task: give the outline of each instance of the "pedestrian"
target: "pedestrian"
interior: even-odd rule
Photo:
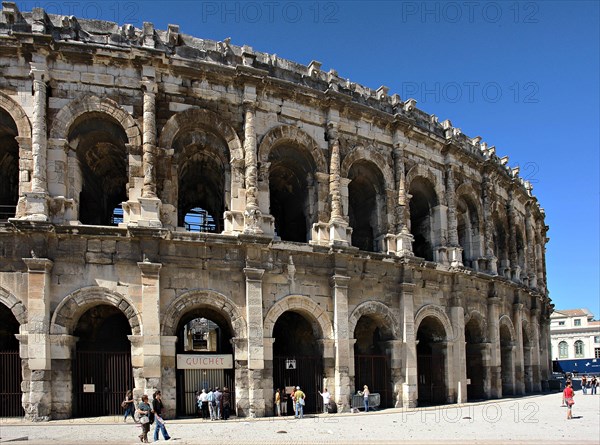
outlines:
[[[281,395],[281,403],[280,407],[282,416],[287,416],[288,395],[285,389],[286,388],[282,388],[280,393]]]
[[[154,442],[159,441],[159,430],[162,433],[164,440],[168,441],[170,438],[165,426],[165,422],[162,416],[162,411],[164,407],[162,400],[161,391],[156,391],[153,396],[152,407],[152,411],[154,414],[156,423],[155,427],[154,436]]]
[[[365,412],[368,412],[369,408],[369,397],[370,393],[369,389],[367,385],[364,385],[362,393],[363,397],[364,403]]]
[[[591,386],[591,394],[593,395],[597,394],[597,388],[599,384],[597,377],[594,375],[593,377],[592,375]]]
[[[567,409],[567,419],[572,419],[572,407],[574,404],[574,392],[572,388],[572,382],[568,381],[565,388],[563,392],[563,398],[565,402]]]
[[[216,419],[219,420],[222,418],[222,392],[220,391],[220,387],[216,387],[214,392],[216,405]]]
[[[582,392],[583,394],[587,394],[587,377],[584,375],[581,380]]]
[[[207,395],[208,406],[210,418],[211,421],[216,420],[216,411],[215,406],[216,408],[216,403],[213,389],[211,387]]]
[[[222,397],[223,411],[223,420],[228,420],[230,415],[231,403],[231,394],[227,386],[226,388],[226,385],[223,389]]]
[[[130,416],[131,416],[134,421],[135,421],[134,413],[135,411],[133,395],[131,389],[126,392],[125,398],[122,403],[121,406],[125,409],[124,416],[124,422],[126,422],[129,415]]]
[[[147,436],[150,429],[150,417],[152,409],[148,402],[148,396],[143,394],[141,401],[138,405],[136,413],[139,417],[139,423],[141,424],[142,432],[139,436],[140,442],[148,443],[148,438]]]
[[[295,409],[295,417],[298,418],[303,418],[303,411],[305,404],[305,400],[306,396],[304,392],[301,390],[299,386],[297,386],[295,392],[294,391]]]
[[[323,413],[328,413],[328,406],[330,402],[331,396],[327,389],[328,388],[325,388],[323,393],[319,392],[323,399]]]
[[[206,420],[209,416],[208,405],[208,401],[207,397],[208,397],[206,389],[203,388],[201,393],[199,397],[200,405],[202,413],[202,418]]]
[[[275,415],[277,416],[281,416],[281,397],[279,388],[277,388],[275,394]]]

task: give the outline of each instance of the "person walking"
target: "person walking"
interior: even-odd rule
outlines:
[[[581,379],[582,392],[584,395],[587,394],[587,378],[584,374]]]
[[[139,421],[142,428],[142,432],[139,436],[140,442],[144,443],[148,443],[148,438],[147,436],[150,429],[150,417],[152,413],[152,409],[148,402],[148,396],[143,394],[141,401],[138,405],[136,413],[139,417]]]
[[[328,413],[328,406],[330,402],[331,396],[327,389],[328,388],[325,388],[323,393],[319,392],[323,399],[323,413]]]
[[[159,430],[162,433],[164,440],[168,441],[170,438],[165,426],[165,422],[162,416],[162,411],[164,407],[160,391],[156,391],[153,396],[152,407],[152,412],[154,413],[156,425],[155,424],[154,438],[154,442],[159,441]]]
[[[215,407],[216,413],[216,419],[219,420],[222,418],[222,392],[221,392],[219,387],[216,387],[214,392],[216,405]]]
[[[305,404],[305,400],[306,396],[304,392],[301,390],[299,386],[298,387],[297,385],[295,393],[294,391],[295,409],[295,417],[298,418],[303,418],[303,411]]]
[[[599,384],[597,377],[594,375],[593,377],[592,375],[591,386],[591,394],[593,395],[597,394],[597,388]]]
[[[133,395],[131,389],[126,392],[125,398],[122,403],[122,407],[125,409],[124,416],[124,420],[122,421],[126,422],[129,415],[130,416],[131,416],[134,421],[135,421],[134,413],[135,411]]]
[[[369,408],[369,397],[370,393],[369,389],[367,385],[364,385],[362,394],[363,396],[365,412],[368,412]]]
[[[281,416],[281,397],[280,390],[281,389],[277,388],[275,394],[275,416]]]
[[[563,392],[563,398],[565,402],[567,409],[567,419],[572,419],[572,407],[574,404],[574,392],[572,388],[572,382],[568,381],[565,388]]]
[[[280,407],[282,416],[287,416],[288,395],[286,392],[285,388],[283,388],[280,393],[281,397],[281,402]]]
[[[223,420],[228,420],[230,415],[231,403],[231,394],[227,386],[226,388],[226,385],[223,389],[222,399],[223,409]]]

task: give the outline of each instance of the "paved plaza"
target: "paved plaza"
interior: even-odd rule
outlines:
[[[260,419],[244,419],[212,422],[195,419],[169,421],[167,426],[175,444],[315,444],[345,444],[360,443],[387,444],[406,443],[413,444],[512,443],[555,443],[598,444],[600,437],[600,395],[583,395],[577,390],[572,420],[566,420],[566,408],[561,406],[561,394],[557,393],[477,403],[411,410],[393,409],[369,413],[308,416],[301,420],[264,418]],[[136,444],[140,429],[130,420],[125,425],[121,417],[88,418],[35,423],[5,418],[0,425],[0,443],[31,444]]]

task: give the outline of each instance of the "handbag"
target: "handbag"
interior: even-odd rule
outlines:
[[[298,402],[301,406],[305,406],[305,402],[304,398],[300,398],[298,401]]]
[[[574,405],[574,400],[571,398],[570,398],[566,400],[567,406],[570,407]]]
[[[126,400],[125,400],[121,403],[121,407],[123,408],[127,408],[127,404],[128,405]]]
[[[140,417],[140,423],[142,424],[146,424],[150,422],[148,421],[150,421],[148,416],[146,415]]]

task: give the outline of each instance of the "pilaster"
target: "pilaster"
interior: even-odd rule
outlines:
[[[353,356],[350,349],[350,338],[354,335],[349,332],[348,289],[349,277],[336,274],[331,277],[330,283],[332,287],[333,298],[334,320],[335,360],[335,400],[338,406],[340,412],[348,411],[351,406],[350,400],[352,383],[350,377],[351,360]]]
[[[141,272],[142,294],[142,311],[144,332],[143,339],[143,370],[146,383],[145,387],[147,391],[152,391],[161,387],[162,368],[161,357],[160,314],[160,270],[163,264],[144,261],[137,263]]]
[[[405,408],[413,408],[417,406],[417,399],[418,395],[417,390],[417,362],[416,339],[414,312],[414,293],[415,285],[412,283],[402,283],[400,286],[400,306],[402,309],[402,324],[403,328],[402,335],[404,344],[402,362],[404,373],[404,381],[402,385],[402,406]]]
[[[515,393],[520,395],[525,394],[524,356],[523,344],[522,323],[522,319],[523,303],[515,303],[513,306],[513,318],[516,335],[515,344],[515,361],[514,365],[515,371]]]
[[[491,380],[489,398],[498,398],[502,397],[501,355],[500,343],[499,320],[499,314],[500,300],[497,296],[492,296],[487,298],[487,316],[488,336],[490,343],[489,351],[490,353],[489,367]]]
[[[246,314],[248,326],[248,381],[249,413],[250,417],[260,417],[265,415],[266,405],[266,400],[271,400],[271,396],[267,396],[266,389],[263,385],[263,377],[265,366],[264,334],[263,321],[262,281],[264,273],[264,269],[251,268],[244,268],[243,270],[246,277]]]

